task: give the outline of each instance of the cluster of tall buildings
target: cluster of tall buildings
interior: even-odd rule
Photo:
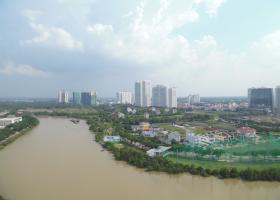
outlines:
[[[69,103],[69,96],[67,91],[66,90],[62,90],[58,92],[58,102],[61,103],[65,103],[65,104]]]
[[[277,86],[274,93],[273,88],[249,88],[248,91],[248,100],[249,108],[256,109],[260,109],[264,108],[273,110],[276,112],[280,113],[280,86]]]
[[[200,103],[200,95],[198,94],[192,94],[194,95],[189,95],[188,98],[188,103],[192,105],[192,104],[196,104]]]
[[[93,91],[89,92],[73,92],[72,101],[73,104],[75,105],[92,106],[97,105],[97,96],[96,92],[92,92]],[[58,102],[64,104],[70,103],[69,102],[69,96],[67,91],[65,90],[61,90],[63,91],[59,91],[58,96]]]
[[[153,87],[152,86],[151,81],[147,80],[144,80],[140,81],[136,81],[135,84],[135,100],[134,104],[137,106],[142,107],[148,107],[152,106],[157,107],[168,107],[173,108],[177,107],[177,101],[176,88],[169,88],[163,85],[157,85]]]

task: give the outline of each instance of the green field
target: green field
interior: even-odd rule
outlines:
[[[219,169],[224,167],[229,168],[235,167],[236,168],[239,170],[243,170],[249,168],[255,169],[257,170],[271,168],[280,168],[280,163],[237,163],[223,162],[207,161],[193,160],[181,158],[178,158],[177,160],[176,156],[167,156],[165,158],[173,162],[181,163],[184,164],[193,165],[196,167],[200,167],[207,168],[212,170],[215,169]]]

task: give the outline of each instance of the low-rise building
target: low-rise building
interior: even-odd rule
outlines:
[[[140,130],[145,131],[149,131],[150,129],[150,123],[148,122],[141,122],[139,126],[140,126]]]
[[[125,114],[121,112],[118,112],[118,118],[125,118]]]
[[[4,128],[9,125],[12,124],[19,122],[23,121],[22,120],[22,117],[6,117],[8,118],[4,118],[0,119],[0,128]]]
[[[161,156],[167,152],[171,147],[159,146],[158,148],[154,148],[149,150],[146,152],[149,157],[152,157]]]
[[[172,141],[179,142],[181,141],[181,137],[180,133],[176,132],[171,132],[173,133],[169,133],[167,137],[168,137],[168,140],[171,144]]]
[[[150,116],[148,112],[145,112],[144,114],[144,118],[147,119],[149,119],[149,115]]]
[[[211,143],[215,142],[215,138],[214,137],[210,137],[206,135],[197,135],[193,133],[189,133],[187,136],[187,142],[191,144],[195,144],[208,145],[213,144]]]
[[[143,131],[142,134],[144,137],[150,137],[151,138],[156,136],[156,133],[153,131]]]
[[[256,137],[256,129],[248,127],[242,127],[238,129],[236,130],[238,131],[236,131],[238,135],[238,136],[243,137]]]
[[[121,141],[121,137],[119,136],[104,136],[103,141],[106,142],[117,143]]]

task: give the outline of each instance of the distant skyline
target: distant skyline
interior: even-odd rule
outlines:
[[[111,0],[50,0],[46,1],[26,0],[0,0],[0,83],[1,87],[0,98],[11,97],[57,97],[57,92],[62,89],[70,91],[96,91],[98,96],[109,97],[114,97],[117,91],[134,91],[134,84],[136,80],[151,80],[153,85],[161,84],[177,88],[178,97],[194,93],[203,96],[247,96],[247,88],[264,86],[274,88],[280,84],[279,76],[280,72],[280,1],[276,0],[264,1],[220,0]]]

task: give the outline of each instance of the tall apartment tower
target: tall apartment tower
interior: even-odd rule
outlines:
[[[61,103],[69,103],[69,99],[68,92],[65,90],[61,90],[63,91],[59,91],[58,94],[58,102]]]
[[[81,105],[81,92],[73,92],[73,98],[72,96],[73,104],[76,105]]]
[[[170,88],[168,90],[168,107],[173,108],[177,108],[177,99],[176,88],[174,87]]]
[[[166,86],[162,85],[156,85],[156,86],[152,88],[152,106],[159,107],[167,107],[168,105],[168,91]]]
[[[136,81],[135,84],[135,105],[141,107],[150,107],[151,105],[151,81],[147,80],[143,80],[141,81]]]
[[[97,104],[97,96],[96,92],[82,92],[81,95],[81,101],[82,105],[87,106],[93,106]]]
[[[132,93],[127,91],[119,91],[121,92],[117,92],[117,103],[120,104],[132,104]]]
[[[280,86],[277,86],[275,89],[275,101],[274,105],[275,111],[276,113],[280,113]]]
[[[200,95],[198,94],[191,94],[193,95],[189,95],[188,98],[188,103],[191,104],[195,104],[200,103]]]
[[[248,97],[249,107],[252,108],[268,108],[272,109],[273,107],[273,89],[271,88],[252,88],[248,89]]]

